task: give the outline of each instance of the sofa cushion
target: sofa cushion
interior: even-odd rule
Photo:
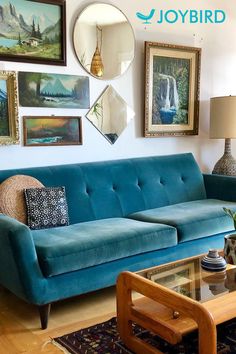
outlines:
[[[27,217],[26,204],[24,194],[24,189],[29,188],[34,188],[38,187],[39,188],[44,187],[40,181],[33,177],[25,175],[17,175],[10,177],[0,184],[0,212],[11,217],[16,219],[22,223],[27,224]]]
[[[205,200],[200,200],[182,203],[164,207],[146,210],[129,215],[130,218],[141,221],[157,223],[161,223],[173,226],[177,228],[178,236],[178,241],[181,242],[204,237],[220,233],[229,231],[233,229],[233,225],[232,221],[223,210],[223,207],[231,208],[236,211],[236,203],[213,199],[207,199]]]
[[[54,227],[61,226],[66,226],[69,224],[68,215],[68,210],[65,191],[65,186],[59,187],[35,188],[29,188],[24,190],[27,208],[28,226],[32,229],[41,229]]]
[[[61,228],[56,228],[44,230],[33,230],[32,233],[40,265],[44,275],[48,277],[88,267],[137,254],[173,246],[177,244],[177,233],[175,228],[164,225],[143,222],[121,218],[113,218],[109,219],[94,221],[76,224]]]

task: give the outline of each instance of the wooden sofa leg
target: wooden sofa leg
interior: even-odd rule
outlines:
[[[41,326],[42,329],[46,329],[48,325],[48,321],[51,307],[51,304],[50,303],[45,305],[39,306],[38,307],[40,316]]]

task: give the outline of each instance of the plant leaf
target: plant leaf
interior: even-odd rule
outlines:
[[[223,207],[224,212],[229,216],[232,218],[234,225],[234,229],[236,229],[236,212],[234,212],[231,210],[227,208]]]

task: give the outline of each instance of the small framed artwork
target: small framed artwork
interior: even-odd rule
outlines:
[[[7,61],[23,62],[54,65],[66,65],[66,6],[65,0],[17,0],[11,1],[5,0],[1,0],[1,6],[2,10],[1,15],[0,44],[0,60]]]
[[[199,109],[199,94],[200,72],[200,66],[201,48],[172,45],[159,43],[145,42],[145,128],[144,137],[198,135]]]
[[[18,103],[17,92],[16,73],[11,71],[0,71],[0,145],[4,145],[19,144],[19,136],[18,115]]]
[[[25,116],[23,119],[24,141],[24,146],[52,146],[75,145],[82,145],[82,136],[81,121],[81,117],[67,117],[45,116],[39,116],[35,117],[29,116]]]
[[[27,107],[40,107],[86,109],[90,107],[89,77],[84,76],[45,73],[23,72],[18,73],[19,101],[20,106]]]

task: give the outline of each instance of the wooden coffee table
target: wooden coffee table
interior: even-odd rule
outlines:
[[[223,272],[210,272],[204,271],[201,267],[200,261],[204,255],[202,255],[182,260],[151,268],[136,273],[128,272],[122,272],[119,276],[117,282],[117,312],[118,330],[123,341],[129,349],[138,354],[155,354],[162,353],[133,334],[132,327],[133,322],[153,332],[171,344],[175,344],[181,341],[184,335],[198,328],[199,346],[199,354],[216,354],[217,332],[216,325],[236,317],[236,267],[231,265],[227,265],[227,270]],[[137,299],[136,293],[142,295]]]

